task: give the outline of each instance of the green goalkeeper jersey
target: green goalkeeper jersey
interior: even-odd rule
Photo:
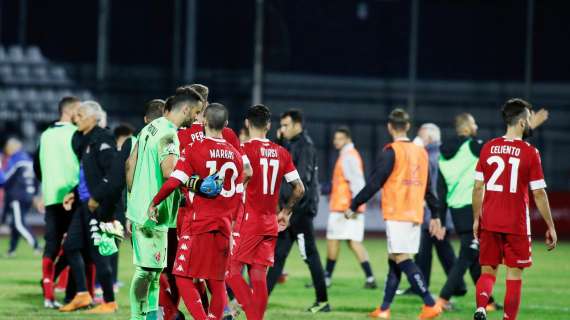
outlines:
[[[129,198],[127,210],[127,218],[138,225],[155,226],[161,229],[165,229],[176,226],[176,217],[180,195],[177,191],[172,194],[157,207],[159,215],[157,223],[152,222],[148,217],[148,209],[153,198],[158,192],[165,181],[161,168],[161,163],[170,155],[179,156],[179,144],[176,126],[166,118],[162,117],[153,121],[142,129],[137,139],[138,147],[138,151],[137,158],[131,191]]]

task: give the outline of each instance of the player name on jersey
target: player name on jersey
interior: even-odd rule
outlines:
[[[202,141],[205,137],[204,133],[202,131],[198,131],[200,132],[192,133],[191,136],[192,142],[198,141]]]
[[[233,160],[235,157],[233,152],[229,150],[223,149],[211,149],[210,151],[209,149],[210,157],[213,158],[226,159]]]
[[[511,155],[516,157],[520,157],[519,156],[521,152],[520,148],[514,147],[515,146],[503,145],[494,145],[496,146],[491,146],[490,151],[491,154],[506,154]]]
[[[263,148],[260,148],[261,153],[262,157],[278,158],[278,153],[276,149],[268,149],[261,147]]]

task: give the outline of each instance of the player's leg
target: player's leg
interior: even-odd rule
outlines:
[[[444,309],[455,292],[460,286],[465,273],[478,257],[478,248],[472,246],[474,238],[472,232],[459,233],[461,244],[458,258],[449,274],[446,282],[440,292],[438,303]]]
[[[207,279],[206,282],[212,296],[211,299],[208,316],[211,317],[212,315],[214,319],[221,319],[223,314],[224,308],[227,302],[226,295],[226,288],[224,280],[219,280]]]
[[[131,316],[132,319],[143,319],[147,314],[152,312],[152,317],[158,310],[158,300],[159,278],[162,271],[166,264],[167,238],[167,231],[163,230],[149,228],[148,229],[133,223],[132,229],[133,259],[136,269],[132,279],[130,290]]]
[[[35,237],[27,225],[25,221],[25,217],[29,211],[31,209],[32,205],[31,201],[19,201],[15,200],[10,203],[11,208],[12,206],[13,220],[14,224],[17,231],[28,243],[34,250],[38,249],[39,245]]]
[[[437,256],[444,271],[448,276],[457,260],[456,255],[449,239],[449,232],[447,232],[443,240],[434,239],[434,244]],[[459,285],[454,292],[454,296],[464,296],[467,292],[467,288],[464,280],[461,278]],[[426,279],[429,289],[429,280],[426,275]]]
[[[268,291],[270,295],[283,271],[284,265],[293,243],[292,241],[291,232],[290,228],[287,229],[279,233],[275,250],[275,261],[273,267],[270,268],[267,275],[267,279]]]
[[[179,293],[187,308],[190,312],[193,318],[198,320],[202,320],[207,319],[207,315],[201,300],[200,295],[195,285],[194,279],[186,277],[179,276],[175,276],[178,288],[180,288]]]
[[[232,259],[230,263],[229,272],[226,278],[226,282],[232,290],[239,303],[246,314],[248,319],[255,319],[257,314],[255,309],[252,304],[253,300],[253,295],[252,290],[246,282],[242,276],[242,272],[244,264],[239,261]],[[265,273],[264,276],[265,279]]]
[[[344,221],[346,221],[343,214],[334,212],[330,212],[328,219],[326,236],[327,240],[327,257],[325,273],[325,281],[328,288],[331,284],[332,276],[340,250],[340,239],[342,235],[340,233],[342,232]],[[342,220],[338,219],[342,217]]]
[[[97,281],[101,286],[103,293],[104,304],[103,302],[93,309],[88,311],[88,313],[99,314],[106,314],[115,312],[118,308],[118,306],[115,301],[115,297],[113,283],[113,276],[111,256],[105,256],[101,255],[97,247],[95,246],[91,236],[87,244],[90,256],[95,265]]]
[[[372,270],[371,266],[369,262],[369,256],[367,251],[362,242],[363,241],[352,240],[348,240],[349,247],[359,262],[364,273],[366,278],[365,284],[364,288],[373,289],[377,288],[376,282]]]
[[[504,261],[507,267],[506,280],[506,290],[504,302],[504,319],[516,320],[521,302],[522,280],[523,269],[528,268],[532,265],[531,248],[531,241],[530,236],[510,234],[501,234],[504,244],[503,248],[504,252]]]
[[[423,224],[422,227],[420,241],[420,245],[418,253],[414,258],[415,263],[421,271],[424,276],[426,282],[426,286],[429,287],[430,278],[431,272],[431,268],[433,256],[432,251],[433,253],[434,240],[427,229],[423,228]]]
[[[328,297],[324,273],[317,247],[316,246],[316,240],[314,236],[313,218],[302,216],[300,221],[290,227],[295,236],[301,256],[309,268],[311,275],[313,285],[315,289],[316,299],[315,304],[308,310],[314,313],[317,312],[330,312],[330,306],[328,303]]]
[[[74,213],[64,244],[64,251],[70,267],[70,273],[74,280],[76,293],[73,299],[67,304],[59,309],[63,312],[72,311],[89,306],[92,302],[92,298],[88,290],[85,269],[85,263],[84,258],[86,241],[92,241],[88,237],[88,219],[91,214],[88,210],[86,205],[81,205]]]
[[[249,269],[249,276],[252,289],[253,293],[252,299],[256,310],[258,319],[263,319],[267,306],[268,300],[268,296],[266,280],[267,266],[258,264],[252,264]]]
[[[55,302],[54,289],[54,261],[60,252],[62,240],[65,233],[67,232],[73,213],[65,211],[60,203],[54,205],[46,206],[45,219],[45,233],[44,237],[45,241],[44,252],[42,260],[42,285],[44,297],[44,306],[50,308],[59,307]]]
[[[401,279],[401,271],[398,266],[397,262],[389,255],[388,262],[388,271],[385,283],[384,294],[383,298],[382,303],[379,307],[370,314],[371,317],[380,318],[384,318],[388,319],[390,317],[390,313],[389,309],[393,301]]]
[[[340,241],[335,239],[327,239],[327,257],[325,274],[325,278],[327,287],[330,287],[331,283],[332,276],[338,257],[340,249]]]
[[[176,255],[178,241],[177,238],[176,228],[170,228],[168,231],[168,247],[167,266],[163,271],[160,281],[159,298],[159,305],[164,309],[165,319],[169,320],[177,315],[178,311],[178,306],[179,296],[175,278],[172,274],[172,269]]]
[[[503,240],[499,234],[483,230],[479,231],[479,263],[482,267],[482,273],[476,284],[476,305],[477,309],[473,318],[477,320],[482,320],[486,319],[486,308],[492,295],[493,289],[496,279],[497,266],[503,262]]]

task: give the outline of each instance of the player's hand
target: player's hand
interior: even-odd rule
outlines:
[[[356,217],[356,212],[352,211],[349,207],[349,209],[347,209],[344,213],[345,218],[347,219],[351,219]]]
[[[94,199],[93,198],[89,198],[88,203],[89,212],[90,210],[93,213],[99,207],[99,203]]]
[[[478,236],[479,228],[479,219],[475,219],[473,225],[473,235],[475,240],[479,240]]]
[[[533,112],[531,116],[531,122],[530,126],[534,129],[538,127],[544,123],[548,118],[549,116],[549,111],[543,108],[536,112]]]
[[[152,203],[151,203],[148,210],[148,216],[150,220],[156,223],[158,223],[158,211],[154,204]]]
[[[71,211],[73,204],[75,200],[75,196],[74,193],[69,193],[65,195],[63,200],[63,204],[62,204],[66,212],[67,211]]]
[[[126,221],[125,229],[126,227],[127,234],[132,235],[132,223],[128,218]]]
[[[441,231],[441,222],[439,218],[435,218],[437,219],[431,219],[429,223],[429,231],[431,236],[435,236],[437,238],[438,233],[442,232]]]
[[[442,240],[445,238],[446,233],[446,229],[445,227],[441,227],[439,231],[439,232],[436,233],[435,236],[436,239],[441,241]]]
[[[557,237],[556,230],[553,228],[549,228],[546,232],[546,243],[548,251],[554,250],[557,244]]]
[[[289,226],[290,218],[292,214],[292,212],[288,210],[281,210],[278,215],[278,232],[284,231]]]
[[[44,214],[45,214],[45,205],[42,197],[40,196],[38,196],[33,198],[33,203],[32,201],[33,206],[39,213]]]

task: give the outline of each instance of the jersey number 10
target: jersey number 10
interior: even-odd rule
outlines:
[[[490,191],[503,192],[503,185],[495,184],[505,169],[505,162],[501,157],[497,156],[492,156],[487,159],[487,164],[497,164],[497,167],[491,176],[486,186],[486,190]],[[516,193],[517,189],[518,175],[518,170],[520,162],[520,159],[518,158],[509,157],[508,161],[511,166],[510,179],[510,184],[509,189],[510,193]]]
[[[234,196],[236,192],[236,184],[235,182],[238,176],[238,170],[234,162],[225,162],[220,169],[218,173],[220,178],[225,182],[226,175],[228,170],[232,171],[230,179],[230,189],[228,190],[222,188],[220,195],[227,198]],[[210,171],[210,175],[214,174],[217,170],[217,161],[207,161],[206,166]]]

